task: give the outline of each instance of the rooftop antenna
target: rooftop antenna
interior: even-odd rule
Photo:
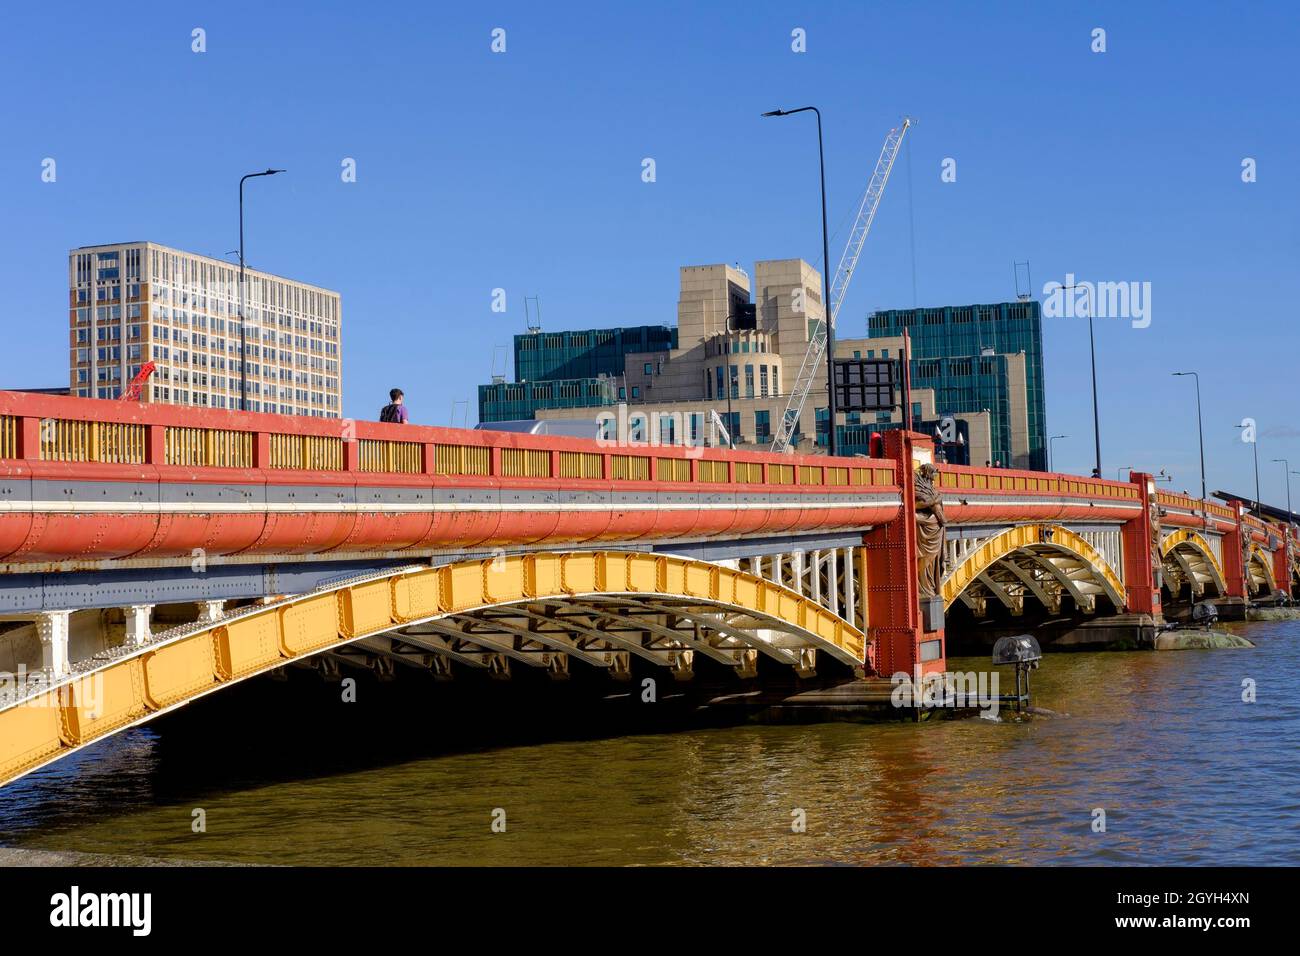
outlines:
[[[541,332],[540,308],[540,296],[526,297],[524,299],[525,305],[527,333],[532,334],[536,334]],[[529,303],[531,300],[534,304],[530,312]]]
[[[1013,271],[1016,293],[1017,301],[1029,301],[1032,297],[1032,281],[1030,273],[1030,264],[1028,259],[1023,262],[1017,262],[1013,261]],[[1023,293],[1021,285],[1021,273],[1020,266],[1024,266],[1025,283]]]
[[[491,364],[491,382],[494,384],[500,384],[505,382],[506,378],[505,374],[506,370],[505,346],[499,345],[494,346]],[[498,371],[498,356],[501,356],[500,371]]]

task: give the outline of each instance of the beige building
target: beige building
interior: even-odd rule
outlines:
[[[82,247],[69,252],[70,386],[72,395],[116,399],[148,360],[157,368],[142,392],[142,401],[231,409],[240,407],[241,359],[246,361],[248,410],[337,418],[341,409],[341,299],[337,292],[246,268],[244,293],[245,353],[241,355],[239,265],[143,241]]]
[[[738,267],[723,265],[688,266],[680,268],[677,350],[628,354],[621,392],[628,406],[614,416],[628,423],[635,438],[667,444],[689,441],[713,444],[719,440],[710,424],[710,410],[722,417],[738,447],[765,449],[770,447],[803,364],[811,334],[825,316],[820,272],[801,259],[756,262],[752,278]],[[823,361],[801,414],[794,451],[815,453],[816,411],[827,407],[826,369]],[[900,356],[902,339],[837,339],[836,358]],[[976,411],[962,416],[968,427],[971,460],[983,464],[991,446],[988,412]],[[537,410],[538,419],[587,419],[611,413],[607,408],[580,407]],[[867,425],[902,421],[902,411],[839,415],[840,425]],[[916,419],[933,421],[937,416],[932,389],[916,389],[910,394]]]

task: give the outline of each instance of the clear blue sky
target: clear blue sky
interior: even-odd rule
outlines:
[[[272,164],[290,172],[249,184],[247,214],[248,261],[259,268],[338,289],[343,297],[345,415],[373,417],[392,383],[405,388],[417,422],[448,423],[453,400],[474,401],[498,348],[524,327],[523,296],[540,294],[547,329],[675,322],[678,265],[820,255],[815,133],[811,116],[760,120],[762,110],[818,104],[825,115],[831,228],[848,216],[890,127],[906,112],[920,120],[888,190],[839,324],[840,336],[862,335],[869,310],[913,305],[908,166],[910,162],[918,305],[955,304],[1013,299],[1012,260],[1031,260],[1035,289],[1070,272],[1085,280],[1152,282],[1152,325],[1142,330],[1116,319],[1098,322],[1104,473],[1126,464],[1170,469],[1177,489],[1199,486],[1192,383],[1167,374],[1183,367],[1203,372],[1209,487],[1251,488],[1251,454],[1232,426],[1248,415],[1259,421],[1263,498],[1285,503],[1279,456],[1300,467],[1300,426],[1295,422],[1300,152],[1295,81],[1300,15],[1291,3],[875,3],[414,4],[409,2],[27,4],[7,10],[0,69],[4,137],[0,142],[0,277],[7,292],[0,383],[23,387],[66,383],[66,251],[82,244],[147,239],[217,256],[237,246],[237,178]],[[1048,420],[1060,469],[1087,473],[1092,459],[1086,322],[1063,318],[1045,321]],[[1242,158],[1257,159],[1258,183],[1241,182]],[[489,310],[494,287],[507,289],[507,313]],[[43,158],[57,160],[57,183],[40,182]],[[957,160],[957,182],[939,181],[943,158]],[[207,53],[190,52],[193,28],[206,29]],[[642,158],[656,159],[657,183],[641,182]],[[506,29],[507,53],[492,54],[490,32]],[[357,183],[340,181],[343,158],[357,160]],[[792,29],[806,29],[807,53],[791,52]],[[1106,53],[1090,52],[1094,27],[1106,29]]]

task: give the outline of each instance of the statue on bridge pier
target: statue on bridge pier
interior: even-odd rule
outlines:
[[[944,536],[946,521],[942,506],[942,497],[938,487],[938,468],[927,462],[914,471],[914,488],[917,538],[917,566],[919,594],[922,599],[934,597],[939,594],[942,571]]]

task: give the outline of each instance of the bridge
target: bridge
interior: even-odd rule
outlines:
[[[1298,591],[1300,574],[1294,530],[1250,512],[1241,500],[1216,504],[1158,490],[1152,475],[1134,471],[1127,482],[936,463],[932,440],[914,432],[886,431],[874,457],[793,456],[712,448],[628,446],[554,437],[181,408],[0,392],[0,687],[0,785],[112,735],[256,676],[309,667],[330,678],[355,667],[382,676],[413,668],[442,681],[473,673],[503,679],[521,673],[627,682],[650,673],[687,683],[703,672],[746,689],[781,675],[805,686],[884,685],[897,673],[916,680],[946,668],[945,620],[995,621],[1056,615],[1148,638],[1170,606],[1214,599],[1226,613]],[[937,594],[922,594],[916,469],[935,463],[945,519]]]

